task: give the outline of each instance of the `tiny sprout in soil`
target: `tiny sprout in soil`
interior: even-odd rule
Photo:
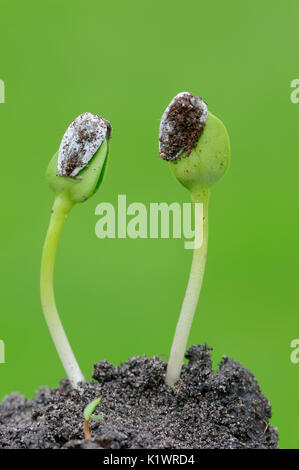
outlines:
[[[93,414],[96,408],[99,404],[101,400],[101,398],[96,398],[87,405],[84,410],[84,419],[85,417],[84,426],[84,431],[85,439],[87,440],[91,439],[91,435],[89,429],[89,423],[91,419],[94,420],[100,420],[103,418],[100,416],[93,415]]]
[[[179,378],[187,344],[188,338],[199,297],[204,274],[207,253],[208,235],[208,205],[211,186],[222,177],[228,168],[230,155],[230,147],[228,134],[224,125],[218,118],[209,113],[206,103],[199,97],[187,92],[177,94],[164,112],[160,123],[159,140],[159,153],[164,160],[169,161],[171,170],[180,183],[190,191],[192,203],[203,203],[203,243],[201,247],[194,250],[192,264],[188,283],[173,341],[166,376],[166,383],[172,387]]]
[[[80,382],[85,380],[79,367],[67,338],[56,307],[53,285],[54,266],[56,250],[61,231],[69,213],[76,203],[84,202],[96,192],[102,181],[108,157],[108,141],[111,136],[111,127],[110,122],[95,114],[85,113],[76,118],[69,126],[64,135],[58,151],[52,158],[48,167],[46,177],[49,185],[54,192],[55,196],[50,223],[43,248],[40,280],[41,302],[47,324],[59,356],[69,379],[74,387]]]

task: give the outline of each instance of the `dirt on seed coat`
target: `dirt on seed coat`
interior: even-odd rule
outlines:
[[[160,128],[159,142],[160,156],[166,161],[178,160],[183,152],[186,152],[184,156],[188,157],[194,147],[196,147],[198,140],[205,126],[207,109],[205,104],[201,98],[189,93],[181,93],[174,98],[162,117]]]

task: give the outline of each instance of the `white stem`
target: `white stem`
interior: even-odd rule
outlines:
[[[194,315],[197,305],[204,275],[207,254],[208,236],[208,213],[209,189],[205,188],[199,193],[192,195],[192,203],[198,202],[203,203],[203,242],[200,248],[194,249],[192,262],[189,279],[174,337],[173,341],[165,380],[168,385],[172,386],[176,383],[180,376],[189,335]]]
[[[56,197],[52,211],[51,219],[48,231],[46,237],[43,250],[41,268],[40,288],[41,294],[41,301],[46,321],[57,351],[69,379],[73,386],[76,387],[78,383],[84,381],[84,377],[79,367],[68,340],[58,314],[55,301],[53,285],[53,278],[55,257],[57,245],[62,228],[66,220],[68,214],[72,207],[72,203],[62,194]]]

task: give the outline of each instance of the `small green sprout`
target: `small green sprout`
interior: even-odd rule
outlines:
[[[97,416],[93,415],[94,412],[101,400],[101,398],[96,398],[87,405],[84,410],[84,419],[85,417],[84,426],[84,431],[85,439],[87,440],[91,439],[91,435],[89,429],[89,424],[90,420],[101,420],[102,418],[101,416]]]
[[[190,191],[192,203],[203,203],[203,242],[200,248],[194,248],[191,270],[188,283],[173,341],[166,376],[166,383],[172,387],[179,378],[187,343],[202,284],[207,254],[208,234],[208,205],[211,186],[222,177],[228,168],[230,156],[230,146],[228,134],[224,125],[218,118],[208,112],[207,104],[199,97],[187,92],[178,94],[171,102],[162,116],[159,134],[159,153],[162,158],[170,162],[171,171],[181,184]]]
[[[55,194],[54,203],[50,222],[43,249],[41,267],[40,286],[42,307],[47,324],[58,353],[68,377],[74,388],[79,382],[84,381],[84,377],[78,365],[69,343],[57,311],[54,294],[53,281],[54,266],[56,250],[61,231],[69,213],[76,203],[83,202],[93,195],[99,187],[102,181],[108,157],[108,141],[111,135],[111,125],[108,121],[97,115],[89,113],[84,113],[76,118],[69,126],[64,135],[58,151],[51,160],[47,170],[46,176],[48,183]]]

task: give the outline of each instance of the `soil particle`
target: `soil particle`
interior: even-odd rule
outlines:
[[[182,377],[173,389],[164,384],[166,364],[161,358],[133,357],[119,366],[114,366],[106,360],[94,364],[93,376],[95,380],[81,384],[77,390],[72,389],[68,380],[63,378],[58,388],[52,389],[41,387],[31,401],[19,394],[13,393],[6,397],[0,405],[0,448],[107,448],[111,449],[138,448],[150,449],[155,448],[189,449],[216,448],[277,448],[278,432],[267,422],[271,416],[271,406],[262,394],[256,380],[251,372],[232,359],[223,356],[218,372],[213,372],[210,354],[211,347],[203,346],[191,346],[186,355],[189,364],[183,366]],[[91,440],[84,440],[83,426],[84,422],[83,411],[86,405],[96,397],[102,397],[95,413],[103,418],[98,421],[90,421]]]

